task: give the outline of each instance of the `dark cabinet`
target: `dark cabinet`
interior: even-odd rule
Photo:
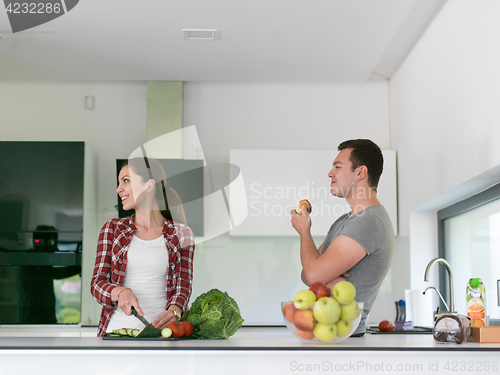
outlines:
[[[0,142],[0,324],[34,324],[79,323],[81,306],[81,260],[83,225],[84,142]]]

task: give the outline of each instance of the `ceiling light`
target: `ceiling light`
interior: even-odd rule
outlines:
[[[0,36],[0,40],[4,39],[4,37],[1,33]]]
[[[212,41],[217,39],[217,30],[215,29],[182,29],[185,41],[186,40],[197,40]]]

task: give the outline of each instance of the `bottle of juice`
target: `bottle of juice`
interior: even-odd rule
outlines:
[[[466,309],[467,315],[471,320],[471,326],[485,326],[486,309],[485,294],[485,288],[480,278],[471,278],[468,283],[466,289]]]

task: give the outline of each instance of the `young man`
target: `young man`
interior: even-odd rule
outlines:
[[[311,219],[303,203],[302,216],[292,210],[292,225],[301,237],[300,255],[302,266],[302,280],[307,286],[320,280],[331,288],[340,280],[347,280],[354,284],[357,291],[356,300],[364,303],[361,322],[353,336],[362,336],[365,331],[365,321],[377,295],[381,284],[391,265],[394,246],[394,233],[390,219],[385,209],[378,200],[376,190],[383,167],[383,157],[380,148],[370,140],[358,139],[342,142],[338,148],[339,152],[328,175],[331,180],[331,194],[346,200],[352,211],[343,215],[334,222],[321,246],[317,249],[310,233]]]

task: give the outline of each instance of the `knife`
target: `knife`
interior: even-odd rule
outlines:
[[[147,326],[151,326],[150,324],[143,316],[139,315],[139,314],[136,309],[132,305],[131,310],[132,314],[137,318],[145,325]]]
[[[152,338],[161,337],[161,329],[152,327],[151,325],[143,316],[139,315],[135,308],[132,306],[131,308],[132,314],[140,320],[145,326],[136,337],[139,338]]]

